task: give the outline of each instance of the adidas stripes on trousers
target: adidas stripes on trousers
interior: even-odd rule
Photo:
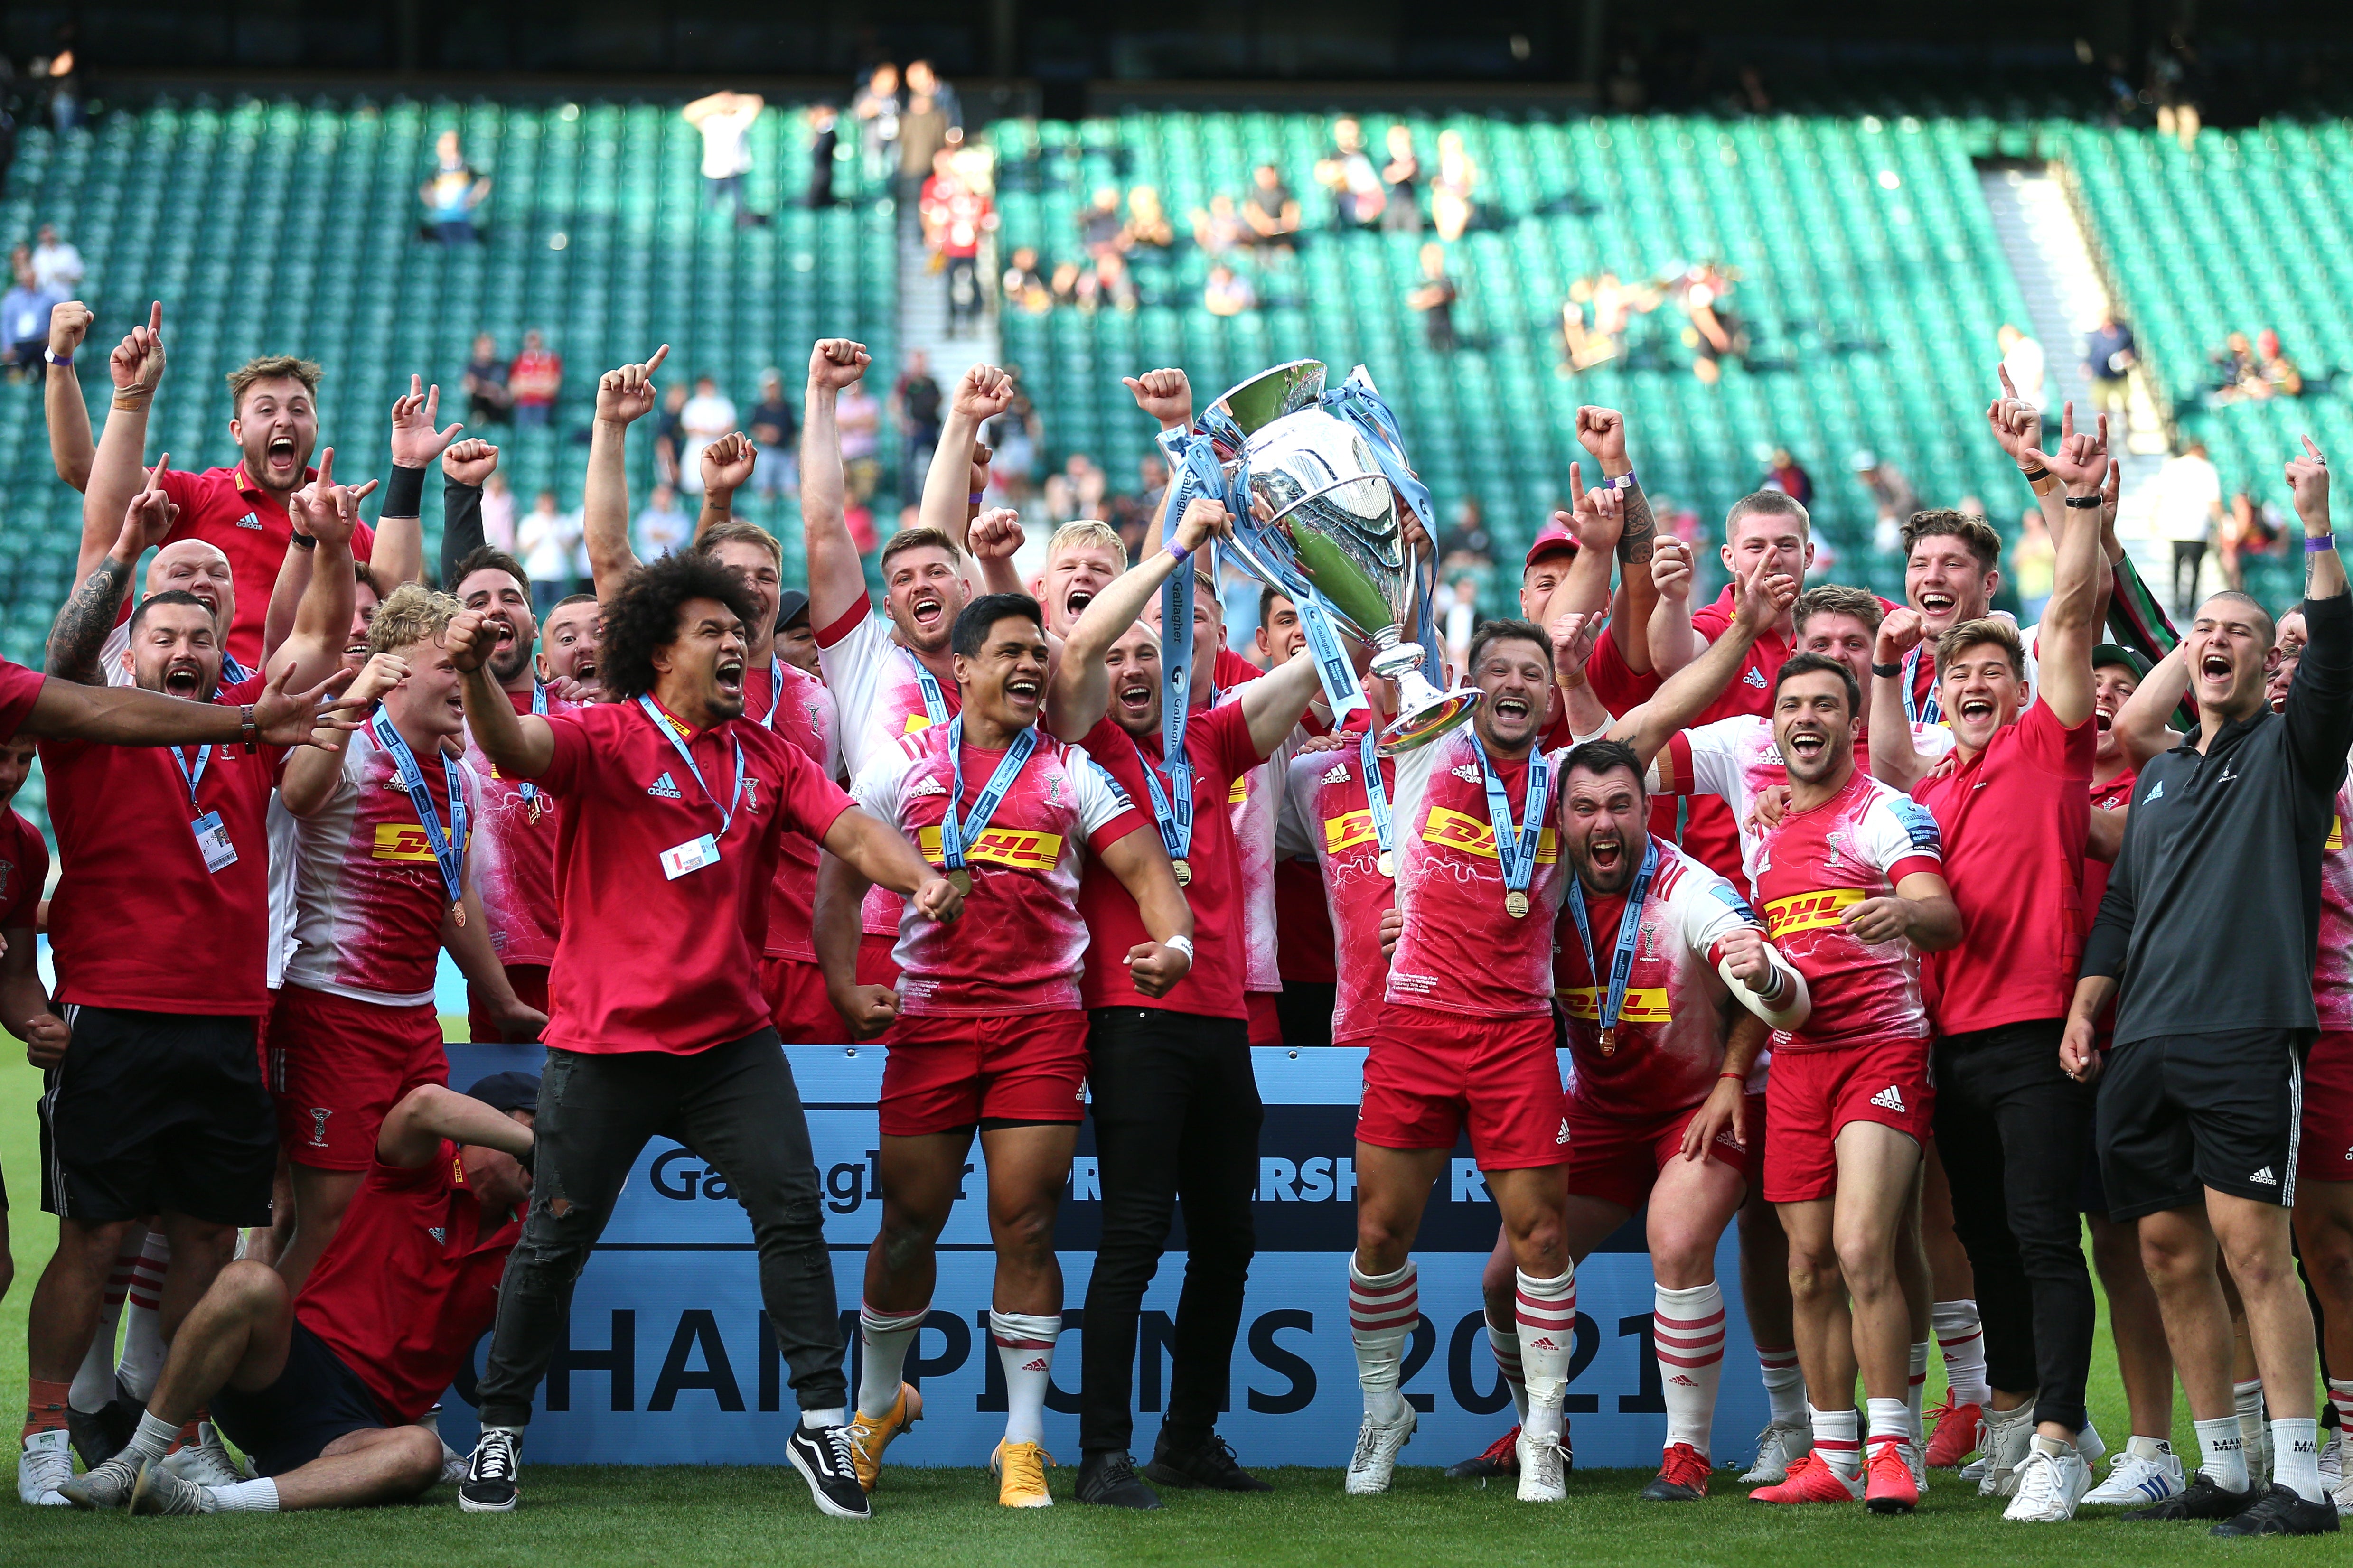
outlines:
[[[2080,1431],[2086,1419],[2084,1392],[2094,1334],[2094,1299],[2080,1241],[2082,1171],[2093,1128],[2093,1089],[2064,1076],[2057,1057],[2064,1021],[2051,1018],[1942,1037],[1935,1045],[1935,1134],[1952,1194],[1956,1230],[1970,1258],[1986,1347],[1988,1381],[1994,1388],[2018,1392],[2039,1388],[2033,1417]]]
[[[547,1051],[534,1126],[534,1181],[524,1225],[503,1275],[492,1342],[478,1392],[482,1424],[522,1426],[567,1319],[573,1289],[639,1151],[656,1134],[676,1139],[709,1164],[749,1211],[766,1316],[802,1410],[845,1406],[842,1331],[823,1227],[821,1192],[802,1105],[776,1031],[766,1029],[693,1054]]]

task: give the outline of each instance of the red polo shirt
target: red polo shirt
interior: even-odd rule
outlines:
[[[39,671],[0,658],[0,741],[11,740],[30,716],[38,699],[45,678]]]
[[[216,545],[229,559],[237,598],[237,614],[229,633],[229,651],[250,670],[261,668],[263,629],[270,595],[282,564],[292,531],[285,500],[256,484],[240,462],[233,468],[216,468],[198,472],[167,471],[163,487],[180,512],[164,543],[195,538]],[[362,562],[371,558],[375,531],[362,523],[352,540],[353,555]],[[305,480],[316,478],[315,469],[305,469]]]
[[[753,1034],[770,1021],[757,984],[783,833],[793,831],[819,841],[853,802],[792,742],[743,718],[698,732],[670,719],[695,762],[691,769],[661,726],[638,703],[616,701],[548,717],[555,755],[538,781],[561,799],[554,868],[559,931],[550,978],[551,1019],[543,1037],[550,1047],[588,1053],[699,1051]],[[718,860],[673,877],[666,874],[663,854],[706,837],[717,838]],[[740,803],[737,795],[737,746],[744,763]]]
[[[36,926],[38,904],[47,878],[49,857],[47,845],[38,828],[18,812],[0,807],[0,930],[28,931]]]

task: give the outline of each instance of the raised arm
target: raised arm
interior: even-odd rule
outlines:
[[[543,775],[554,764],[554,732],[546,719],[534,714],[516,714],[505,693],[490,673],[488,664],[496,636],[483,632],[484,617],[479,610],[464,610],[453,618],[446,634],[446,646],[461,677],[461,692],[470,733],[503,776],[533,779]]]
[[[1573,613],[1556,618],[1548,627],[1554,652],[1555,686],[1561,695],[1564,713],[1573,740],[1603,736],[1617,721],[1592,689],[1587,675],[1587,664],[1608,619],[1606,614],[1590,616]]]
[[[441,1085],[427,1084],[411,1090],[385,1115],[379,1132],[375,1153],[381,1163],[408,1169],[419,1168],[437,1156],[443,1140],[496,1149],[522,1159],[533,1152],[534,1140],[532,1129],[487,1103]]]
[[[44,387],[45,415],[53,463],[59,479],[77,492],[86,490],[96,454],[87,403],[70,359],[82,342],[95,316],[80,300],[66,300],[52,308],[47,349],[57,359],[47,364]]]
[[[1875,637],[1867,723],[1868,763],[1873,777],[1907,795],[1932,765],[1917,751],[1905,705],[1906,681],[1901,660],[1923,640],[1924,630],[1918,613],[1905,606],[1889,612],[1883,619]]]
[[[1156,420],[1162,432],[1189,427],[1193,417],[1193,400],[1188,378],[1181,369],[1161,368],[1145,371],[1139,376],[1123,377],[1123,384],[1131,392],[1140,410]]]
[[[2112,729],[2130,767],[2137,769],[2180,743],[2183,734],[2170,728],[2168,721],[2188,695],[2190,682],[2186,645],[2178,644],[2153,666],[2113,718]]]
[[[2307,782],[2332,789],[2345,777],[2348,745],[2353,745],[2353,607],[2347,604],[2348,578],[2333,541],[2328,501],[2328,472],[2324,457],[2306,436],[2304,453],[2289,462],[2285,470],[2306,540],[2306,580],[2304,607],[2309,635],[2287,696],[2284,714],[2297,767]]]
[[[272,670],[290,669],[298,686],[320,680],[340,668],[354,613],[355,582],[351,544],[360,521],[359,502],[377,487],[373,479],[356,489],[336,484],[332,479],[333,450],[330,447],[321,453],[318,480],[290,496],[290,520],[294,529],[314,538],[309,577],[295,607],[291,629],[281,647],[265,650],[265,667]]]
[[[457,441],[441,456],[444,477],[444,523],[439,577],[446,590],[455,592],[454,574],[459,563],[487,542],[481,512],[483,487],[499,461],[500,448],[478,437]]]
[[[812,350],[805,399],[801,461],[803,529],[812,626],[821,631],[837,623],[867,597],[868,591],[860,555],[846,521],[846,489],[837,421],[837,398],[841,390],[860,381],[871,361],[864,345],[845,338],[819,341]]]
[[[289,757],[280,785],[280,801],[291,816],[307,819],[324,808],[332,799],[343,778],[348,736],[339,731],[327,731],[319,736],[312,746],[301,749]],[[345,693],[358,713],[368,714],[382,697],[406,679],[410,668],[406,661],[387,652],[373,656]]]
[[[1615,547],[1615,556],[1624,568],[1612,602],[1613,618],[1608,629],[1630,671],[1646,674],[1653,668],[1647,636],[1660,591],[1651,568],[1656,534],[1655,521],[1628,455],[1626,420],[1618,410],[1587,405],[1577,411],[1577,437],[1599,468],[1605,485],[1619,496],[1623,521]]]
[[[115,542],[84,577],[54,622],[47,649],[44,672],[58,679],[87,686],[104,687],[108,680],[100,663],[103,643],[116,623],[140,555],[167,534],[178,513],[160,481],[168,466],[168,453],[147,475],[147,487],[134,496],[119,521]]]
[[[1582,465],[1572,461],[1570,470],[1573,511],[1554,514],[1553,521],[1565,526],[1578,543],[1576,557],[1547,601],[1542,619],[1546,626],[1567,614],[1595,614],[1612,605],[1611,584],[1616,548],[1624,526],[1623,497],[1609,488],[1582,489]]]
[[[86,576],[114,541],[127,507],[142,488],[144,443],[152,403],[164,368],[164,353],[161,339],[162,307],[155,302],[146,323],[133,328],[110,355],[109,368],[113,388],[111,409],[98,442],[84,494],[83,531],[76,576]]]
[[[1071,743],[1082,739],[1109,710],[1112,684],[1104,662],[1108,651],[1134,624],[1180,563],[1193,571],[1188,558],[1209,536],[1229,537],[1230,521],[1223,503],[1207,497],[1195,497],[1188,504],[1175,536],[1180,553],[1156,549],[1105,586],[1081,615],[1065,641],[1050,681],[1047,705],[1048,726],[1055,736]],[[1178,487],[1172,482],[1164,507],[1176,497]]]
[[[409,393],[396,399],[390,411],[392,468],[372,551],[371,567],[387,595],[403,582],[425,582],[421,509],[427,470],[446,452],[463,428],[462,423],[437,431],[438,387],[424,388],[419,376],[413,374]]]
[[[651,376],[667,356],[670,345],[663,343],[645,363],[624,365],[599,377],[582,510],[586,547],[596,595],[606,604],[638,563],[629,539],[629,511],[625,448],[627,426],[656,407],[659,390]]]
[[[2091,719],[2094,708],[2092,654],[2099,622],[2100,603],[2108,574],[2103,550],[2101,522],[2104,486],[2111,463],[2105,443],[2105,419],[2101,416],[2098,434],[2073,432],[2071,402],[2063,407],[2063,437],[2056,451],[2042,459],[2045,469],[2065,490],[2062,498],[2042,497],[2044,511],[2056,542],[2055,585],[2038,628],[2037,696],[2063,727],[2073,729]]]
[[[955,386],[944,413],[941,434],[927,472],[919,515],[921,525],[936,528],[964,548],[970,521],[978,504],[972,487],[974,452],[981,426],[1010,407],[1014,389],[1011,375],[996,366],[976,363],[967,369]]]
[[[1690,599],[1694,575],[1693,552],[1684,542],[1672,535],[1655,540],[1650,568],[1653,603],[1647,625],[1640,636],[1630,636],[1620,646],[1630,649],[1639,644],[1651,668],[1662,675],[1671,675],[1687,666],[1707,641],[1694,629]]]
[[[1323,689],[1315,658],[1304,655],[1292,658],[1260,679],[1244,682],[1240,701],[1255,752],[1261,760],[1271,755],[1301,721]]]
[[[236,706],[193,701],[132,687],[88,686],[54,679],[45,679],[33,709],[18,729],[18,734],[130,746],[242,742],[284,746],[311,745],[321,728],[354,728],[332,696],[350,678],[341,670],[319,686],[300,693],[289,689],[288,672],[281,671],[270,680],[250,710],[251,734],[246,711]]]
[[[1655,695],[1613,725],[1610,735],[1630,743],[1645,767],[1675,733],[1688,726],[1737,679],[1750,647],[1764,629],[1775,624],[1796,599],[1799,584],[1790,576],[1771,574],[1768,557],[1746,578],[1735,580],[1735,615],[1725,632],[1701,655],[1667,679]]]
[[[693,537],[699,541],[709,530],[733,520],[733,496],[751,479],[757,460],[757,447],[744,432],[731,432],[703,446],[698,464],[704,489]]]

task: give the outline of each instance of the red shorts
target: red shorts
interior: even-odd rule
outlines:
[[[2303,1181],[2353,1182],[2353,1032],[2322,1031],[2312,1045],[2303,1070],[2302,1109],[2296,1174]]]
[[[1761,1196],[1762,1174],[1766,1168],[1768,1145],[1768,1098],[1767,1092],[1757,1090],[1745,1094],[1743,1121],[1745,1140],[1746,1173],[1750,1180],[1752,1194]]]
[[[902,1137],[965,1131],[991,1123],[1076,1123],[1085,1119],[1085,1082],[1089,1063],[1087,1015],[1072,1010],[966,1017],[922,1015],[903,1016],[892,1033],[884,1068],[879,1108],[881,1134]]]
[[[1766,1102],[1770,1156],[1764,1165],[1764,1196],[1771,1203],[1806,1202],[1830,1196],[1837,1184],[1836,1135],[1848,1123],[1869,1121],[1891,1127],[1924,1147],[1930,1135],[1933,1102],[1928,1041],[1898,1040],[1823,1049],[1775,1052]]]
[[[1249,1045],[1253,1047],[1280,1047],[1283,1042],[1277,993],[1246,992],[1249,1020]]]
[[[1552,1018],[1543,1014],[1503,1018],[1467,1017],[1391,1003],[1385,1007],[1378,1030],[1368,1038],[1356,1138],[1376,1146],[1405,1150],[1451,1149],[1467,1121],[1472,1153],[1482,1170],[1547,1167],[1569,1161],[1569,1131]]]
[[[857,959],[855,977],[858,984],[895,987],[901,973],[894,958],[897,936],[861,933]],[[895,1026],[867,1043],[887,1045],[898,1037]],[[836,1024],[842,1033],[848,1033],[846,1026]]]
[[[767,954],[760,960],[759,987],[782,1043],[788,1045],[837,1044],[847,1042],[850,1032],[830,1002],[821,967],[814,962]]]
[[[422,1083],[447,1084],[448,1060],[434,1005],[388,1006],[365,1003],[288,984],[281,988],[270,1018],[269,1045],[280,1142],[292,1164],[335,1171],[365,1172],[375,1160],[377,1138],[384,1117],[406,1093]]]
[[[1696,1104],[1661,1117],[1636,1119],[1612,1117],[1570,1098],[1566,1113],[1569,1128],[1568,1193],[1609,1203],[1636,1212],[1648,1201],[1657,1174],[1680,1155],[1684,1131],[1702,1107]],[[1707,1146],[1707,1156],[1746,1177],[1749,1168],[1749,1153],[1733,1142],[1729,1128]]]
[[[543,1013],[548,1013],[548,966],[542,964],[506,964],[504,973],[519,1001]],[[469,1039],[473,1043],[514,1044],[537,1043],[533,1039],[517,1033],[509,1034],[490,1017],[483,1000],[469,986]]]

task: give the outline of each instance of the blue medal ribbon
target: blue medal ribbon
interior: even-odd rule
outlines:
[[[453,909],[460,907],[463,894],[463,866],[468,837],[468,817],[459,763],[444,752],[440,753],[449,801],[450,822],[446,832],[435,808],[424,774],[409,746],[380,709],[371,721],[372,732],[378,747],[390,756],[427,838]]]
[[[183,774],[190,795],[192,808],[201,815],[202,808],[197,797],[197,790],[214,751],[214,745],[207,743],[195,748],[195,760],[192,768],[181,746],[174,745],[165,748]]]
[[[546,689],[543,683],[534,679],[532,707],[532,714],[543,718],[546,712]],[[528,779],[519,784],[518,795],[527,808],[533,808],[536,818],[534,804],[538,794],[537,786]]]
[[[959,821],[959,810],[964,793],[964,777],[961,765],[963,720],[959,713],[949,724],[945,743],[951,762],[953,785],[940,828],[943,867],[951,873],[964,869],[966,847],[976,844],[1037,745],[1037,731],[1033,725],[1019,731],[970,809]]]
[[[923,696],[928,720],[933,726],[946,723],[951,716],[941,687],[934,674],[913,650],[902,647],[902,651],[913,668]]]
[[[1168,793],[1160,783],[1157,771],[1131,734],[1130,739],[1145,778],[1157,829],[1172,862],[1187,860],[1193,821],[1189,793],[1186,797],[1186,806],[1180,817]]]
[[[1641,930],[1641,914],[1661,858],[1657,840],[1651,839],[1636,879],[1627,895],[1624,910],[1620,920],[1616,945],[1603,998],[1598,1007],[1600,1044],[1604,1056],[1614,1051],[1616,1025],[1623,1005]],[[1587,960],[1588,974],[1599,984],[1601,977],[1593,945],[1581,879],[1572,878],[1567,899]]]
[[[1376,835],[1381,871],[1384,876],[1395,877],[1392,816],[1386,782],[1381,772],[1377,728],[1368,725],[1360,741],[1359,750],[1368,811]]]
[[[1907,717],[1914,724],[1934,724],[1941,721],[1941,709],[1934,686],[1925,700],[1915,699],[1916,677],[1920,659],[1926,642],[1916,645],[1905,655],[1902,666],[1903,699]]]
[[[780,658],[772,654],[772,699],[769,710],[759,721],[763,728],[774,731],[774,721],[777,711],[781,705],[783,682]]]
[[[1507,894],[1519,893],[1523,906],[1533,878],[1548,795],[1549,761],[1540,751],[1529,758],[1520,825],[1514,828],[1505,787],[1475,732],[1466,731],[1481,766],[1490,823]]]
[[[641,695],[638,700],[640,707],[656,727],[669,741],[713,806],[721,810],[722,825],[718,837],[723,838],[743,799],[745,765],[740,740],[734,742],[735,783],[732,802],[727,807],[721,807],[683,737],[649,696]]]

